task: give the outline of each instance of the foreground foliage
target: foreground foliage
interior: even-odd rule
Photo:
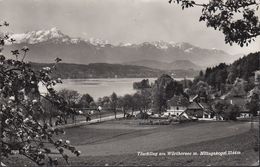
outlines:
[[[175,2],[182,5],[182,9],[198,6],[202,8],[202,13],[198,21],[205,21],[207,26],[212,28],[217,29],[222,32],[225,36],[225,42],[230,44],[235,43],[239,44],[242,47],[252,42],[256,37],[260,35],[260,23],[257,12],[260,4],[260,0],[210,0],[205,2],[193,0],[169,0],[169,3]]]
[[[51,67],[45,67],[37,71],[32,69],[30,63],[23,61],[26,59],[26,55],[29,50],[29,47],[24,47],[20,50],[13,50],[12,54],[16,59],[7,59],[2,53],[3,47],[7,41],[14,42],[14,39],[10,39],[8,35],[3,35],[0,39],[1,50],[0,61],[0,124],[1,122],[0,130],[1,134],[0,147],[0,162],[2,158],[6,158],[15,153],[25,156],[39,165],[43,165],[47,163],[50,165],[56,165],[58,160],[51,157],[52,154],[61,154],[64,159],[68,162],[68,157],[65,153],[66,149],[79,156],[80,152],[71,145],[69,141],[63,141],[62,139],[54,140],[53,136],[64,132],[60,129],[51,128],[49,124],[41,120],[37,115],[49,112],[43,107],[42,100],[43,99],[54,105],[58,110],[56,125],[59,125],[63,123],[63,116],[69,114],[76,114],[73,110],[67,106],[67,102],[57,94],[53,87],[58,83],[62,83],[59,78],[55,79],[51,78],[51,74],[55,69],[57,63],[61,61],[58,57],[55,64]],[[41,94],[39,90],[39,85],[42,85],[46,90],[47,94]],[[8,23],[4,22],[1,26],[8,26]]]

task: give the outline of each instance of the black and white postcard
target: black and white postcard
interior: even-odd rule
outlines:
[[[0,166],[176,166],[259,166],[260,77],[260,0],[0,0]]]

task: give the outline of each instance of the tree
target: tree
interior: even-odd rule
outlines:
[[[231,89],[230,94],[232,96],[245,96],[247,94],[245,90],[246,84],[247,86],[247,81],[246,81],[242,79],[237,78],[234,83]]]
[[[119,103],[119,107],[122,107],[124,114],[124,119],[126,115],[126,111],[132,109],[133,112],[134,103],[133,105],[133,97],[131,95],[127,94],[122,97],[120,97],[118,103]]]
[[[220,89],[223,84],[227,85],[228,84],[232,84],[236,82],[236,78],[240,78],[243,79],[248,82],[246,85],[246,89],[247,91],[251,90],[254,86],[254,72],[258,70],[259,70],[260,58],[259,60],[260,52],[255,52],[257,53],[251,53],[246,56],[235,61],[230,65],[227,65],[223,63],[221,63],[215,67],[207,68],[204,77],[204,81],[215,88]],[[197,76],[194,80],[194,84],[196,84],[196,82],[200,82],[199,81]]]
[[[140,111],[141,113],[142,111],[142,104],[141,100],[142,98],[140,94],[139,93],[135,93],[133,96],[133,104],[135,109]]]
[[[183,80],[179,81],[183,86],[183,89],[190,88],[192,85],[192,81],[188,79],[184,78]]]
[[[102,97],[104,98],[99,98],[98,101],[98,105],[103,107],[104,108],[110,108],[110,105],[111,101],[110,97],[106,96]]]
[[[191,87],[192,91],[193,96],[194,95],[198,95],[200,98],[200,99],[204,98],[205,102],[208,102],[209,98],[210,86],[206,83],[208,82],[200,81],[198,82],[193,84],[192,89]]]
[[[63,89],[59,91],[58,94],[60,96],[66,101],[68,106],[75,109],[77,106],[78,108],[78,104],[80,97],[79,93],[77,91],[65,89]],[[71,116],[73,122],[77,121],[75,119],[75,114],[71,114],[66,116]],[[65,123],[67,123],[67,117],[63,117],[65,118]]]
[[[151,97],[151,91],[147,90],[142,90],[138,93],[140,94],[140,99],[142,111],[147,112],[150,107],[151,109],[151,100],[152,102]]]
[[[85,108],[89,108],[91,103],[95,101],[94,100],[93,97],[88,94],[84,94],[80,99],[79,102],[79,106]]]
[[[260,111],[260,102],[259,95],[255,93],[253,93],[253,96],[252,94],[248,103],[247,102],[247,107],[252,115],[255,116],[256,116],[258,111]]]
[[[40,118],[42,118],[45,123],[47,118],[48,120],[49,118],[49,125],[52,126],[53,126],[53,118],[57,117],[59,115],[59,111],[58,111],[57,107],[47,100],[43,98],[42,98],[41,102],[45,112],[41,113],[39,114],[41,114]]]
[[[198,6],[202,7],[202,14],[199,19],[199,21],[205,21],[207,26],[212,28],[217,29],[222,32],[225,36],[225,42],[231,44],[236,43],[242,47],[246,44],[247,45],[258,36],[260,35],[260,23],[257,14],[258,9],[260,4],[260,0],[210,0],[205,3],[199,3],[193,0],[169,0],[169,3],[176,2],[177,4],[181,4],[182,8],[183,9],[191,7]]]
[[[178,95],[182,93],[183,93],[183,89],[182,84],[181,84],[174,80],[168,75],[164,74],[158,78],[155,82],[152,88],[152,104],[154,112],[159,113],[160,113],[166,110],[167,106],[167,100],[171,99],[174,95]]]
[[[223,100],[218,100],[220,101],[215,101],[213,105],[214,110],[215,109],[217,116],[224,116],[222,117],[226,120],[235,120],[233,121],[237,120],[237,118],[240,114],[240,107],[236,105],[233,105]]]
[[[212,106],[215,111],[217,117],[221,116],[225,116],[226,115],[225,112],[228,108],[230,105],[230,104],[223,100],[217,100],[219,101],[214,101],[213,105]]]
[[[126,100],[127,105],[129,108],[129,110],[130,108],[132,112],[131,115],[133,116],[135,108],[136,108],[135,104],[135,100],[134,100],[133,96],[129,95],[125,95],[124,98],[125,102]]]
[[[91,101],[89,105],[90,108],[92,109],[96,109],[98,107],[96,103],[93,101]]]
[[[238,116],[240,115],[240,110],[239,106],[235,105],[229,105],[225,112],[225,119],[227,120],[231,120],[236,121]]]
[[[64,101],[65,99],[67,103],[72,107],[76,107],[77,103],[79,102],[80,96],[78,92],[73,90],[65,89],[63,89],[58,92],[58,93],[62,98],[63,96]]]
[[[47,112],[42,103],[41,99],[44,99],[48,101],[56,107],[58,111],[63,111],[59,113],[59,117],[68,114],[76,114],[68,105],[66,101],[61,97],[57,93],[54,89],[53,86],[62,81],[58,78],[54,79],[51,75],[55,69],[57,64],[61,59],[57,58],[53,67],[45,67],[37,71],[31,68],[31,64],[27,63],[24,61],[29,50],[29,47],[24,47],[20,50],[14,50],[11,52],[15,59],[7,59],[2,52],[5,42],[8,41],[13,42],[14,40],[10,39],[8,35],[0,36],[0,43],[1,47],[0,54],[0,132],[1,136],[0,141],[0,162],[5,158],[11,155],[13,150],[18,150],[18,153],[28,158],[39,165],[43,165],[47,160],[50,165],[57,165],[57,160],[52,158],[50,155],[60,153],[64,159],[68,162],[68,157],[65,150],[69,150],[78,156],[80,152],[70,145],[69,141],[64,141],[61,139],[54,139],[53,135],[63,133],[63,130],[56,128],[51,128],[49,124],[45,122],[40,122],[35,113],[42,113]],[[40,94],[38,84],[42,84],[48,93],[49,94]],[[57,119],[56,122],[57,126],[64,121],[61,119]],[[0,27],[9,25],[5,21]]]
[[[116,118],[118,104],[118,98],[116,94],[116,93],[113,92],[111,96],[110,97],[110,106],[115,115],[115,120]]]
[[[136,89],[144,89],[151,88],[151,84],[150,86],[149,81],[148,79],[144,79],[140,82],[134,82],[133,84],[133,88]]]

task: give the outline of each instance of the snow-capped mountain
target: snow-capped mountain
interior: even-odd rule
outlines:
[[[15,43],[18,44],[22,43],[35,44],[48,41],[61,42],[69,42],[74,43],[78,41],[77,39],[73,39],[68,36],[64,34],[59,30],[55,27],[49,30],[45,30],[33,31],[27,33],[17,34],[11,34],[10,37],[11,38],[15,39]]]
[[[188,60],[195,64],[203,67],[217,64],[221,62],[226,62],[230,63],[238,57],[233,57],[222,50],[212,49],[206,49],[192,45],[188,43],[180,43],[159,41],[149,42],[144,42],[140,44],[122,43],[114,45],[105,40],[90,38],[91,39],[73,38],[63,33],[56,28],[51,28],[53,29],[35,31],[19,34],[12,34],[9,36],[17,41],[13,44],[6,46],[5,52],[7,53],[14,49],[21,48],[26,44],[30,49],[30,51],[27,59],[30,61],[50,63],[57,57],[63,58],[63,62],[85,64],[101,62],[104,63],[122,63],[146,60],[151,60],[163,62],[173,62],[177,60]]]
[[[86,40],[85,41],[85,42],[89,42],[90,43],[93,45],[97,46],[104,47],[108,44],[109,44],[108,40],[103,40],[96,38],[91,38]]]
[[[66,35],[60,31],[60,30],[55,27],[49,30],[43,30],[33,31],[25,33],[19,34],[10,34],[10,38],[14,39],[16,41],[13,43],[18,44],[23,44],[21,43],[28,44],[35,44],[45,42],[63,43],[72,44],[76,44],[80,42],[84,42],[89,43],[96,46],[100,46],[104,47],[109,42],[106,40],[104,40],[92,38],[86,40],[79,38],[71,38],[70,36]],[[10,43],[11,42],[7,43],[10,44]]]
[[[170,43],[162,41],[154,41],[149,43],[151,44],[158,48],[159,49],[168,49],[170,47],[175,47],[175,43],[171,42]]]

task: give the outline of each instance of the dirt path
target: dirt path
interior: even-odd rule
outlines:
[[[92,156],[115,155],[132,153],[136,153],[139,151],[145,152],[148,151],[154,151],[162,149],[171,148],[182,145],[215,139],[234,135],[242,133],[248,131],[250,127],[250,123],[246,122],[239,123],[223,122],[214,122],[212,123],[207,123],[197,124],[190,126],[182,127],[178,128],[174,128],[170,126],[160,126],[157,130],[152,133],[149,133],[145,135],[136,136],[127,138],[128,137],[122,135],[108,140],[101,143],[83,145],[77,146],[77,149],[81,150],[83,156]]]

